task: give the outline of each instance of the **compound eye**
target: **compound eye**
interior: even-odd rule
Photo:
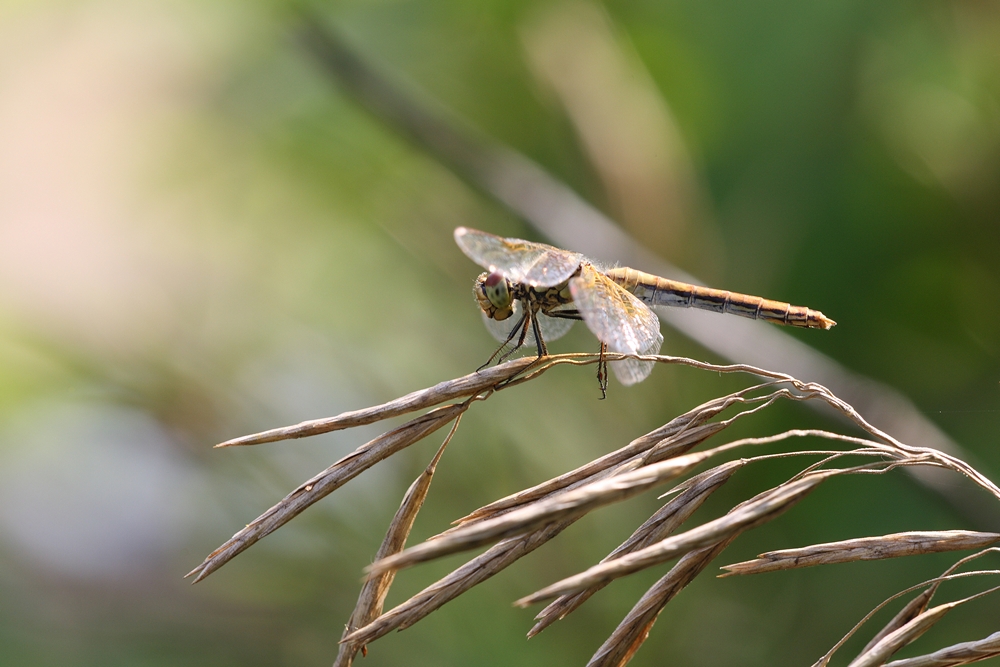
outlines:
[[[510,308],[512,301],[509,287],[509,283],[503,274],[498,271],[492,271],[486,278],[483,284],[483,292],[491,304],[498,309],[502,311]]]

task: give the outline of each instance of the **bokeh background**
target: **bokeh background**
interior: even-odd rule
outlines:
[[[403,493],[440,443],[439,435],[372,469],[193,588],[183,578],[208,552],[308,477],[379,432],[376,427],[254,448],[212,451],[211,445],[237,435],[371,405],[477,368],[493,349],[469,293],[477,269],[451,242],[458,224],[542,241],[531,229],[358,107],[294,40],[296,16],[284,2],[163,0],[13,1],[0,4],[0,665],[312,665],[329,663],[369,562]],[[852,369],[900,389],[996,479],[1000,458],[1000,4],[977,0],[761,2],[383,0],[321,3],[321,15],[359,52],[418,98],[534,159],[628,229],[644,246],[711,284],[820,308],[840,323],[833,331],[794,333]],[[424,538],[481,504],[574,467],[743,382],[687,369],[660,367],[648,381],[598,400],[591,368],[558,370],[470,411],[444,459],[412,539]],[[926,558],[697,582],[667,607],[633,665],[809,665],[883,597],[937,573],[951,558]],[[582,665],[662,568],[616,583],[538,638],[523,640],[535,611],[511,609],[509,601],[602,558],[658,505],[652,495],[595,514],[513,567],[409,629],[373,644],[366,665]],[[830,484],[775,524],[743,537],[722,558],[733,563],[769,549],[899,530],[978,527],[902,473]],[[926,650],[996,632],[997,600],[985,599],[925,637]],[[779,406],[733,432],[751,436],[825,421],[800,406]],[[708,517],[789,472],[761,466],[739,476],[705,509]],[[456,556],[400,575],[388,603],[396,604],[463,561]],[[716,360],[697,345],[665,329],[665,352]],[[594,339],[579,326],[554,351],[591,351]]]

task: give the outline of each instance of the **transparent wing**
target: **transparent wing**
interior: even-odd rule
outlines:
[[[618,353],[644,355],[658,353],[663,340],[656,315],[642,302],[589,264],[584,264],[580,276],[570,280],[569,285],[576,306],[588,327],[600,341],[607,344],[609,351]],[[646,378],[652,370],[653,362],[627,359],[611,362],[611,366],[619,380],[625,385],[635,384]]]
[[[486,327],[496,340],[502,342],[506,340],[512,328],[519,322],[522,310],[520,302],[515,301],[513,305],[513,315],[505,320],[498,321],[488,317],[484,312],[480,311]],[[569,331],[575,320],[549,317],[543,314],[539,314],[539,323],[544,341],[550,342],[563,336]],[[525,340],[525,347],[534,352],[536,348],[535,338],[530,325]],[[517,342],[516,337],[512,343]]]
[[[577,269],[585,258],[581,255],[544,244],[497,236],[469,228],[459,227],[454,232],[455,241],[467,256],[488,271],[501,271],[510,281],[538,287],[548,287],[557,285],[567,280]]]

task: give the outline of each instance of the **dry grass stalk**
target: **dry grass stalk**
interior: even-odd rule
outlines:
[[[577,515],[566,520],[548,525],[524,536],[503,540],[486,552],[453,572],[441,580],[382,616],[370,625],[351,634],[344,641],[360,644],[372,641],[393,630],[408,627],[463,592],[492,576],[556,535],[578,519]],[[667,434],[676,434],[683,428],[690,425],[691,420],[678,418],[629,444],[636,447],[629,452],[633,457],[647,451]],[[732,396],[710,402],[686,414],[701,413],[701,421],[717,414],[726,407],[743,400],[740,395],[757,388],[753,387]],[[597,466],[590,464],[589,477],[600,478],[602,473],[608,474],[607,466],[621,462],[623,458],[613,458],[609,455],[599,460],[605,465]]]
[[[762,553],[754,560],[722,566],[727,572],[719,577],[761,573],[773,571],[863,560],[878,560],[919,554],[983,548],[1000,540],[1000,534],[985,532],[956,530],[952,531],[914,531],[812,545],[806,547]]]
[[[308,507],[373,465],[431,434],[464,412],[469,406],[465,403],[438,408],[370,441],[298,487],[214,551],[197,567],[185,576],[197,575],[194,582],[200,581],[256,542],[292,519]]]
[[[974,571],[956,574],[957,570],[964,565],[991,553],[1000,552],[1000,548],[991,547],[960,559],[948,568],[939,577],[913,585],[891,596],[878,605],[861,619],[854,627],[823,656],[812,667],[826,667],[834,654],[840,648],[866,623],[879,611],[895,600],[916,590],[924,590],[904,606],[867,644],[860,653],[865,654],[887,636],[901,628],[926,610],[941,584],[953,579],[987,575],[998,575],[1000,571]]]
[[[592,657],[586,667],[617,667],[628,662],[648,636],[650,630],[665,605],[672,599],[712,562],[739,534],[733,534],[720,542],[685,554],[672,569],[646,592]]]
[[[729,536],[771,520],[789,509],[828,477],[839,473],[839,471],[813,472],[802,478],[767,491],[744,503],[724,516],[635,552],[593,567],[577,575],[569,577],[516,601],[515,605],[523,607],[564,594],[574,592],[612,580],[669,560],[687,552],[723,541]]]
[[[869,642],[862,651],[862,653],[870,649],[886,635],[900,627],[926,609],[942,583],[958,576],[974,576],[981,573],[972,572],[961,575],[953,575],[957,570],[964,565],[988,554],[1000,551],[997,547],[990,547],[979,552],[963,558],[952,565],[939,578],[912,588],[915,589],[927,585],[926,589],[904,606],[889,623],[880,630]],[[872,615],[868,614],[862,623]],[[880,605],[877,609],[884,605]]]
[[[960,603],[947,603],[926,610],[922,612],[901,627],[889,633],[872,647],[860,655],[850,663],[848,667],[878,667],[884,664],[886,660],[899,650],[914,641],[932,627],[945,615]]]
[[[459,594],[488,578],[555,535],[580,517],[575,515],[569,520],[545,527],[523,537],[504,540],[485,553],[373,622],[370,627],[360,629],[344,640],[355,643],[370,642],[390,631],[407,627]],[[637,446],[638,452],[632,449],[633,458],[663,441],[659,436],[672,432],[686,441],[688,437],[679,429],[690,425],[691,420],[679,418],[673,422],[630,443]],[[687,414],[702,412],[705,418],[716,415],[724,408],[739,402],[758,402],[772,398],[744,399],[743,395],[760,387],[771,386],[772,382],[738,392],[730,396],[710,402]],[[682,358],[662,358],[666,362],[681,363],[723,372],[746,372],[746,367],[725,366],[718,367]],[[592,477],[598,478],[621,469],[616,467],[609,471],[606,465],[599,467],[591,465]],[[563,355],[572,357],[570,363],[593,362],[597,359],[590,355]],[[740,415],[725,421],[729,425]],[[521,549],[521,544],[530,545],[529,549]],[[599,461],[606,462],[610,457],[602,457]],[[511,543],[518,548],[512,550]],[[579,481],[573,487],[583,484]],[[548,368],[542,364],[541,370]]]
[[[649,546],[671,534],[699,508],[710,495],[727,481],[745,463],[740,460],[728,462],[691,478],[682,491],[648,519],[624,542],[600,562],[605,563],[621,556]],[[528,633],[529,639],[556,621],[562,619],[581,605],[606,584],[600,584],[572,594],[560,596],[541,611],[535,618],[538,622]]]
[[[707,458],[709,453],[682,456],[594,482],[578,488],[548,497],[533,504],[487,520],[467,525],[394,555],[375,562],[366,569],[371,577],[393,569],[400,569],[486,544],[505,537],[519,535],[544,525],[575,515],[580,515],[601,506],[624,500],[685,474]]]
[[[400,506],[391,522],[386,535],[376,555],[376,559],[381,559],[402,550],[411,531],[416,517],[426,498],[438,463],[461,422],[460,413],[442,444],[429,464],[408,489]],[[342,634],[342,638],[358,628],[368,624],[381,614],[386,596],[394,578],[396,572],[387,572],[379,576],[367,579],[362,587],[357,604]],[[350,644],[342,643],[333,667],[350,667],[357,650]],[[362,645],[360,648],[366,656],[366,647]]]
[[[749,396],[752,392],[773,387],[785,379],[750,387],[730,395],[710,401],[672,420],[663,426],[632,441],[628,445],[569,472],[530,488],[484,506],[457,521],[458,527],[440,534],[446,535],[469,523],[486,520],[517,508],[528,505],[562,490],[576,488],[583,484],[602,479],[611,474],[621,474],[651,463],[684,453],[730,426],[739,419],[770,405],[779,398],[805,400],[814,396],[795,394],[786,389],[780,389],[761,396]],[[731,418],[717,422],[707,422],[724,410],[736,404],[753,406],[739,412]],[[668,358],[673,362],[687,363],[688,359]],[[748,439],[740,444],[756,444]]]
[[[941,582],[940,580],[922,591],[905,605],[865,646],[860,653],[862,654],[870,650],[886,636],[904,626],[927,609]],[[840,642],[827,655],[824,665],[828,663],[833,653],[844,642]],[[867,615],[865,620],[871,616]]]
[[[735,404],[746,402],[745,395],[764,385],[758,385],[732,395],[709,401],[673,419],[666,424],[632,441],[626,446],[603,456],[574,470],[520,492],[513,494],[482,507],[455,522],[459,525],[491,517],[505,511],[527,504],[574,485],[594,478],[598,475],[650,450],[656,444],[683,434],[689,434],[693,431],[706,439],[733,421],[728,419],[725,425],[707,424],[708,420]],[[698,436],[684,439],[682,447]],[[698,427],[705,427],[705,431],[697,431]]]
[[[369,643],[391,631],[405,629],[454,598],[491,577],[556,536],[580,517],[575,516],[559,522],[549,524],[531,533],[503,540],[400,605],[387,612],[368,625],[350,634],[342,640],[357,645]]]
[[[411,393],[389,402],[369,408],[342,413],[334,417],[305,421],[298,424],[269,430],[232,439],[216,445],[217,448],[253,445],[311,436],[373,423],[430,407],[453,400],[474,396],[508,381],[535,363],[535,359],[526,357],[513,360],[504,364],[491,367]]]
[[[975,641],[960,643],[929,654],[886,663],[885,667],[953,667],[970,664],[994,657],[1000,656],[1000,632],[996,632],[983,639]]]
[[[487,505],[457,521],[458,525],[408,550],[403,548],[444,448],[410,489],[391,525],[345,632],[336,665],[349,666],[356,652],[392,630],[406,628],[551,539],[582,516],[598,507],[625,499],[683,475],[708,458],[751,445],[772,444],[798,437],[817,437],[847,445],[849,449],[794,451],[730,461],[680,484],[672,492],[678,493],[598,565],[516,602],[521,605],[561,596],[538,615],[529,636],[570,613],[611,580],[680,556],[678,563],[646,594],[592,658],[590,665],[625,665],[642,644],[664,605],[706,567],[739,534],[779,516],[829,476],[844,474],[880,474],[901,466],[930,465],[959,473],[1000,499],[1000,488],[959,459],[931,449],[909,447],[869,424],[850,406],[820,385],[744,365],[719,366],[684,358],[655,356],[643,359],[725,373],[752,373],[766,381],[700,405],[623,447],[567,473]],[[475,402],[488,399],[495,391],[530,381],[558,364],[597,364],[597,355],[576,354],[520,359],[428,388],[375,407],[230,440],[220,446],[245,445],[310,435],[369,423],[464,397],[463,403],[438,407],[376,438],[305,483],[216,550],[192,574],[201,579],[318,500],[379,461],[424,438],[452,420],[457,420],[444,444],[454,435],[458,418]],[[727,567],[731,573],[751,573],[817,564],[977,547],[994,542],[1000,535],[957,531],[903,533],[766,553],[756,560]],[[742,418],[783,400],[824,402],[869,435],[864,439],[822,430],[792,430],[761,438],[744,438],[693,455],[687,452]],[[674,532],[717,487],[747,463],[795,455],[822,457],[783,483],[736,506],[725,515],[673,536]],[[871,641],[857,664],[876,664],[927,629],[948,605],[927,609],[933,593],[942,580],[985,573],[949,573],[913,588],[927,588]],[[497,544],[393,609],[380,613],[396,569],[492,542]],[[943,658],[953,665],[957,655],[992,655],[988,639]],[[852,467],[835,467],[843,456],[875,457],[878,462]],[[847,636],[816,664],[826,665]],[[727,419],[717,419],[722,412],[736,406],[738,412]]]

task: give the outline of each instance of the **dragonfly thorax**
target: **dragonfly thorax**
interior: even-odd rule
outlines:
[[[572,302],[572,298],[567,281],[556,286],[548,287],[534,287],[509,281],[499,270],[488,273],[482,273],[477,278],[474,289],[474,294],[478,304],[487,317],[494,320],[501,321],[508,319],[513,313],[514,303],[520,300],[532,313],[540,311],[547,314]]]

